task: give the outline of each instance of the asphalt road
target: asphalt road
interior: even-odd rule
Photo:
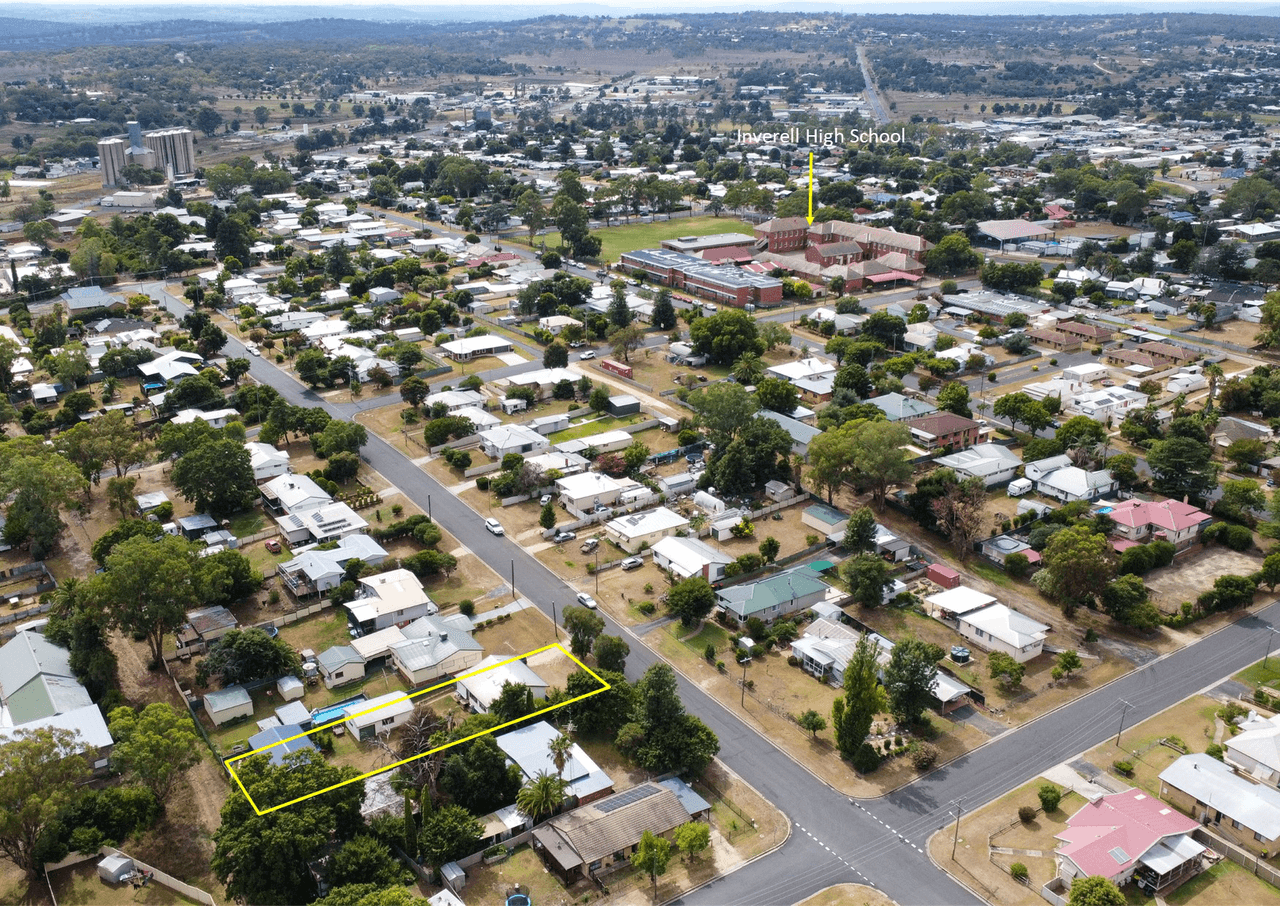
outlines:
[[[780,849],[676,901],[691,906],[785,906],[840,881],[872,883],[904,906],[964,906],[981,901],[932,864],[924,852],[929,835],[952,820],[957,799],[967,809],[978,806],[1118,732],[1122,718],[1129,727],[1253,662],[1264,651],[1280,610],[1275,603],[1190,647],[1169,655],[1026,726],[1004,734],[978,750],[883,798],[855,802],[833,791],[696,686],[681,678],[680,693],[687,709],[708,724],[721,740],[720,758],[792,819],[792,834]],[[517,592],[551,615],[553,605],[569,604],[577,592],[507,537],[494,537],[483,528],[483,518],[383,440],[372,435],[362,454],[371,466],[442,524],[460,541],[504,577],[514,574]],[[339,418],[343,413],[264,360],[251,357],[251,375],[277,389],[291,404],[320,406]],[[634,680],[660,659],[636,637],[602,612],[608,632],[629,638],[628,676]],[[141,287],[181,316],[186,304],[164,292],[161,283]],[[244,355],[241,342],[230,336],[227,354]]]

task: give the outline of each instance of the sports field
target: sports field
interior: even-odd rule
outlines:
[[[753,235],[753,225],[731,217],[700,216],[653,223],[638,223],[592,230],[593,234],[599,236],[603,242],[601,260],[614,264],[623,253],[640,249],[655,247],[663,240],[684,236],[698,236],[720,233],[738,232]],[[553,232],[540,237],[550,250],[560,244],[559,232]]]

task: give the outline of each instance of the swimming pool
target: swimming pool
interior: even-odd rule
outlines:
[[[366,701],[367,697],[362,694],[313,712],[313,724],[318,727],[342,717],[346,709],[351,705]]]

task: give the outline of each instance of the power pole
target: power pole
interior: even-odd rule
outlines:
[[[955,801],[956,815],[955,827],[953,839],[953,847],[951,857],[954,862],[956,850],[958,843],[958,834],[962,810],[963,798],[961,797]]]
[[[1133,706],[1125,700],[1119,700],[1119,702],[1122,706],[1120,725],[1117,735],[1115,745],[1119,748],[1121,736],[1124,728],[1124,722],[1127,710]]]

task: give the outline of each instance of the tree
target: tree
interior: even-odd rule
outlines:
[[[843,561],[840,566],[840,575],[847,585],[854,600],[860,607],[871,609],[881,606],[884,602],[884,592],[892,583],[887,565],[884,560],[871,554],[861,554]]]
[[[746,386],[758,385],[765,377],[766,371],[764,362],[760,355],[752,351],[742,353],[734,363],[731,373],[735,381]]]
[[[299,378],[313,388],[330,383],[330,371],[328,358],[322,350],[315,348],[307,348],[297,355],[294,361],[294,367]]]
[[[1055,434],[1058,441],[1067,449],[1077,448],[1084,449],[1090,449],[1105,443],[1107,435],[1104,426],[1099,422],[1087,416],[1074,416],[1062,424]]]
[[[1250,469],[1266,456],[1267,445],[1263,441],[1252,438],[1241,438],[1231,443],[1224,452],[1225,457],[1241,471]]]
[[[467,810],[456,805],[448,805],[434,811],[423,819],[420,834],[420,848],[423,860],[428,864],[436,868],[476,851],[483,834],[483,827]]]
[[[112,478],[108,480],[106,495],[110,507],[117,512],[122,520],[127,519],[136,508],[134,494],[137,484],[137,477],[132,476],[127,478]]]
[[[1222,497],[1213,512],[1252,526],[1257,520],[1256,512],[1266,511],[1267,503],[1265,492],[1255,481],[1248,479],[1238,479],[1224,482],[1222,486]]]
[[[671,289],[663,287],[658,293],[655,299],[651,321],[652,327],[666,332],[675,328],[677,321],[676,313],[672,301]]]
[[[780,413],[784,415],[791,415],[799,405],[800,397],[798,388],[792,383],[784,379],[769,377],[761,381],[756,388],[756,395],[761,406],[765,409]]]
[[[363,784],[349,784],[320,795],[310,795],[359,776],[356,768],[332,766],[310,751],[289,755],[283,765],[273,765],[265,755],[236,762],[237,777],[253,800],[264,808],[303,798],[287,808],[258,815],[244,794],[237,789],[230,792],[221,812],[221,824],[214,836],[213,872],[225,886],[227,898],[256,903],[279,904],[310,902],[316,895],[316,886],[307,864],[319,856],[332,839],[349,840],[363,824],[359,808],[364,795]]]
[[[589,407],[594,411],[599,412],[604,412],[608,408],[610,396],[609,387],[603,384],[594,388],[591,393],[588,402]]]
[[[517,793],[516,804],[520,812],[528,816],[535,825],[541,817],[552,815],[564,802],[567,784],[561,777],[545,772],[540,772],[537,776],[529,780]]]
[[[1079,654],[1075,649],[1067,649],[1059,653],[1056,660],[1055,670],[1060,671],[1062,676],[1069,677],[1071,673],[1082,668],[1083,664]]]
[[[162,661],[164,636],[178,628],[186,619],[186,611],[201,603],[198,557],[194,545],[182,538],[167,535],[157,540],[142,536],[133,537],[118,544],[106,558],[106,570],[92,580],[87,595],[105,609],[114,623],[127,632],[146,636],[155,665]]]
[[[874,514],[868,507],[859,507],[850,514],[842,544],[843,548],[848,552],[853,554],[868,553],[874,550],[877,525]]]
[[[250,627],[244,629],[232,629],[216,642],[207,656],[198,665],[197,682],[220,675],[223,687],[287,675],[301,676],[302,670],[301,660],[295,649],[284,638],[270,636],[260,628]]]
[[[819,492],[825,491],[828,503],[832,505],[834,493],[853,477],[857,464],[855,460],[851,440],[853,432],[858,428],[855,422],[846,422],[845,424],[822,432],[810,442],[808,452],[809,468],[808,477]]]
[[[575,605],[565,606],[562,618],[563,626],[569,634],[573,654],[580,659],[586,658],[590,652],[593,644],[605,627],[604,619],[588,608]]]
[[[705,578],[697,575],[681,581],[671,588],[667,597],[667,606],[670,613],[679,618],[684,626],[691,627],[708,616],[715,605],[716,599],[715,591]]]
[[[111,756],[112,765],[122,773],[129,775],[148,788],[163,808],[174,784],[182,774],[200,761],[202,749],[190,716],[184,712],[177,712],[170,704],[157,702],[148,705],[139,713],[126,706],[113,709],[109,716],[109,729],[115,744]]]
[[[212,440],[182,455],[173,466],[171,479],[182,495],[195,506],[196,511],[220,517],[240,512],[250,505],[257,495],[257,486],[255,481],[249,452],[241,442],[228,438]]]
[[[1116,559],[1114,550],[1106,536],[1096,532],[1090,524],[1078,524],[1055,532],[1042,553],[1042,568],[1031,581],[1049,597],[1061,602],[1069,616],[1074,607],[1100,597],[1116,574]]]
[[[938,646],[913,638],[908,638],[895,643],[888,665],[884,668],[884,686],[888,699],[890,712],[901,724],[916,724],[933,699],[933,689],[938,673],[937,663],[945,654]]]
[[[548,530],[555,527],[557,515],[553,501],[548,501],[541,509],[539,519],[539,524],[541,528]]]
[[[643,344],[645,337],[645,331],[639,325],[631,324],[614,330],[609,336],[609,341],[613,344],[612,349],[613,354],[616,358],[620,357],[625,362],[629,362],[630,353],[640,348]]]
[[[706,850],[710,844],[710,826],[706,822],[692,820],[677,827],[673,835],[674,844],[679,851],[684,854],[686,861]]]
[[[972,415],[970,407],[970,394],[967,386],[959,382],[948,382],[939,391],[936,398],[938,409],[971,419]]]
[[[962,560],[966,559],[972,551],[972,544],[980,535],[984,527],[987,490],[981,478],[974,477],[950,484],[942,495],[933,501],[932,507],[939,526],[951,540]]]
[[[1007,420],[1012,430],[1016,432],[1018,423],[1023,423],[1033,435],[1050,423],[1050,416],[1041,403],[1021,391],[1007,394],[996,400],[993,409],[994,415]]]
[[[868,316],[862,327],[863,336],[878,341],[887,349],[896,350],[906,332],[906,322],[901,318],[882,311],[876,311]]]
[[[797,723],[801,728],[811,732],[812,735],[815,739],[817,733],[827,728],[827,721],[818,711],[810,709],[799,715],[796,719]]]
[[[1135,488],[1141,483],[1141,479],[1136,470],[1137,458],[1133,453],[1118,453],[1107,460],[1106,464],[1111,472],[1113,477],[1119,484],[1121,488],[1128,489]]]
[[[1261,568],[1258,574],[1259,584],[1264,584],[1268,586],[1269,590],[1274,591],[1276,585],[1280,583],[1280,550],[1268,555],[1264,560]]]
[[[926,266],[930,273],[948,276],[978,269],[982,262],[982,256],[971,248],[969,240],[963,233],[952,233],[945,236],[931,249],[925,255]]]
[[[402,869],[399,862],[385,843],[368,834],[361,834],[346,842],[333,854],[326,879],[333,888],[356,884],[370,884],[386,887],[398,886],[401,882]]]
[[[1068,906],[1124,906],[1126,899],[1115,883],[1106,877],[1098,876],[1078,877],[1072,882],[1069,893]]]
[[[563,342],[555,341],[550,344],[544,351],[543,362],[544,367],[549,368],[562,368],[567,367],[569,359],[568,347]]]
[[[887,699],[878,679],[879,667],[878,663],[879,647],[865,634],[859,639],[844,671],[843,692],[833,703],[832,721],[837,745],[844,759],[852,759],[869,733],[873,718],[887,707]]]
[[[464,746],[450,749],[439,776],[440,790],[455,804],[474,814],[486,814],[513,801],[522,783],[521,774],[516,766],[508,763],[492,734],[485,734]],[[480,716],[479,729],[490,729],[494,726],[518,719],[534,710],[528,686],[507,682],[491,707],[489,714]],[[476,730],[465,727],[454,731],[461,736],[468,735]],[[468,729],[469,733],[462,733],[461,729]]]
[[[759,546],[760,555],[764,559],[765,563],[770,564],[775,561],[780,551],[780,543],[776,538],[769,536],[762,541]]]
[[[854,465],[853,478],[859,488],[871,490],[875,508],[882,511],[889,485],[905,482],[912,476],[913,468],[905,448],[910,444],[910,429],[903,423],[878,420],[857,420],[848,423],[850,450]]]
[[[636,686],[632,723],[617,730],[619,746],[629,737],[634,744],[630,748],[631,755],[638,765],[653,773],[672,771],[690,774],[700,774],[710,763],[719,749],[719,739],[700,719],[686,713],[677,693],[675,674],[670,665],[659,663],[650,667]]]
[[[634,853],[630,857],[631,865],[649,876],[656,892],[658,877],[666,872],[671,852],[671,844],[666,838],[655,836],[650,830],[645,830]]]
[[[606,315],[611,325],[617,328],[627,327],[632,321],[634,316],[629,307],[627,301],[625,280],[615,279],[610,285],[612,292],[611,300],[608,306]]]
[[[1025,665],[1018,662],[1008,654],[999,651],[990,653],[988,662],[990,678],[998,680],[1004,686],[1008,688],[1015,688],[1021,683],[1025,670]]]
[[[609,635],[600,635],[596,639],[592,649],[597,664],[600,669],[620,673],[624,672],[626,658],[630,652],[629,644],[621,637]]]
[[[367,443],[368,437],[367,429],[359,423],[337,419],[331,419],[318,434],[312,436],[312,448],[320,458],[326,459],[342,452],[358,454],[361,447]]]
[[[744,353],[750,351],[760,355],[765,351],[763,342],[759,339],[757,323],[747,312],[736,309],[726,309],[710,317],[696,318],[690,328],[690,337],[695,353],[705,355],[715,364],[730,365]]]
[[[30,556],[34,559],[43,559],[51,553],[64,526],[60,516],[61,510],[71,505],[81,492],[88,490],[88,483],[79,470],[64,456],[51,451],[44,444],[44,438],[35,435],[11,439],[0,445],[0,499],[10,498],[3,538],[10,544],[30,541]]]
[[[38,844],[44,831],[80,794],[80,786],[90,779],[90,768],[82,753],[85,747],[77,732],[56,728],[43,728],[35,730],[17,729],[0,748],[0,854],[33,879],[41,873],[44,861],[38,854]]]
[[[1153,485],[1157,491],[1171,498],[1182,499],[1186,497],[1203,498],[1217,484],[1218,468],[1212,461],[1212,450],[1208,443],[1198,439],[1184,436],[1172,436],[1153,444],[1146,457],[1153,476]]]
[[[707,430],[710,440],[720,450],[727,448],[732,440],[751,422],[759,408],[759,402],[739,384],[722,383],[713,385],[689,395],[687,403],[697,413],[699,424]]]

